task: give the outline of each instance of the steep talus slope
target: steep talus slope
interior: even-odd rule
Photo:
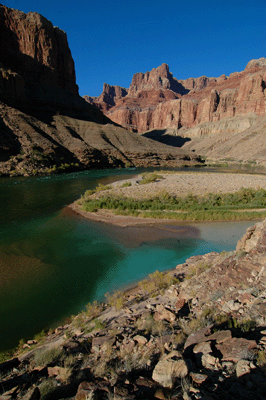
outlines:
[[[72,116],[47,112],[41,116],[36,117],[2,103],[0,110],[1,121],[0,168],[3,174],[18,174],[22,175],[29,174],[62,172],[87,168],[105,168],[131,166],[139,166],[143,167],[164,165],[175,166],[189,162],[188,157],[197,162],[195,154],[189,151],[185,153],[181,150],[158,143],[135,134],[111,123],[103,124]]]
[[[30,174],[59,172],[75,169],[113,167],[129,165],[143,166],[154,165],[166,165],[170,159],[173,165],[179,165],[183,158],[189,159],[196,158],[177,149],[168,150],[166,146],[159,146],[154,142],[131,133],[116,125],[97,108],[87,102],[79,96],[76,81],[74,62],[68,45],[66,33],[53,25],[47,19],[35,12],[26,13],[0,5],[0,45],[2,50],[0,56],[0,172],[7,174]],[[106,94],[102,98],[114,104],[114,100],[121,98],[127,94],[127,89],[105,85]]]

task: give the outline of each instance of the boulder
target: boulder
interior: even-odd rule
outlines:
[[[217,344],[216,347],[221,353],[222,355],[222,360],[227,361],[229,361],[238,362],[239,360],[247,358],[248,359],[253,357],[254,353],[253,349],[256,349],[257,345],[256,341],[252,340],[248,340],[243,338],[231,338],[220,344]]]
[[[244,375],[249,374],[251,370],[250,366],[250,362],[246,360],[239,360],[236,365],[236,375],[238,379]]]
[[[175,314],[168,310],[162,305],[157,305],[156,307],[156,311],[154,315],[154,320],[157,321],[165,320],[170,322],[174,322],[176,319],[176,318]]]
[[[170,359],[165,359],[158,362],[155,367],[152,374],[152,379],[157,382],[162,386],[168,388],[172,388],[174,384],[176,378],[184,378],[188,373],[188,368],[186,362],[183,360],[179,360],[175,361]]]

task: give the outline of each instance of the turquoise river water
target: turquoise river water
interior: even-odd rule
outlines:
[[[0,351],[14,347],[21,338],[27,339],[43,329],[53,327],[63,322],[65,318],[82,310],[87,303],[96,299],[101,300],[106,292],[110,292],[133,284],[156,270],[164,270],[173,268],[190,256],[212,251],[233,250],[238,240],[252,222],[194,224],[177,224],[143,227],[120,228],[84,219],[65,207],[88,189],[95,187],[99,183],[106,184],[116,180],[127,178],[142,171],[116,170],[97,170],[47,177],[15,178],[0,178]]]

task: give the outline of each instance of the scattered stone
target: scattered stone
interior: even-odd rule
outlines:
[[[175,380],[177,378],[184,378],[188,373],[188,368],[185,361],[183,360],[173,361],[175,360],[162,360],[157,363],[153,371],[152,378],[152,379],[157,382],[164,387],[168,388],[172,388]]]
[[[145,345],[147,343],[147,339],[143,336],[139,335],[137,335],[133,337],[133,340],[137,342],[137,343],[141,345]]]
[[[225,342],[227,340],[232,338],[232,334],[231,331],[227,330],[222,330],[224,331],[218,331],[208,337],[208,340],[213,341],[211,340],[215,340],[217,344]]]
[[[196,373],[191,372],[190,375],[193,382],[199,385],[200,385],[207,380],[208,376],[206,374]]]

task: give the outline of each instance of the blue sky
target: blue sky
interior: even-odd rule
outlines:
[[[100,96],[104,82],[129,88],[134,73],[148,71],[164,63],[169,65],[170,70],[177,79],[183,79],[205,75],[209,77],[217,77],[224,73],[228,75],[233,72],[243,70],[249,60],[266,56],[266,0],[204,0],[200,1],[190,0],[112,0],[63,0],[6,0],[3,5],[26,12],[37,11],[67,33],[69,45],[75,62],[77,81],[81,95]]]

